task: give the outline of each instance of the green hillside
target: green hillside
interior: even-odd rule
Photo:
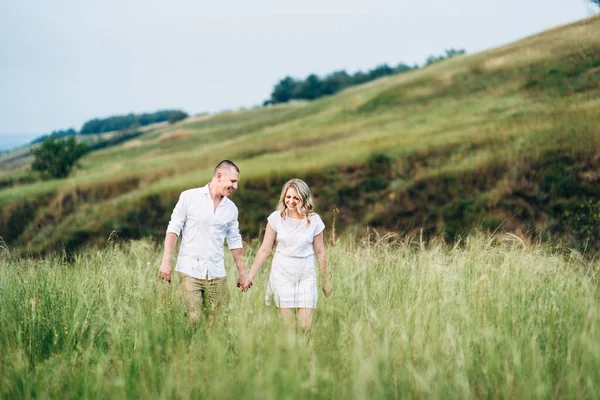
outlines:
[[[22,169],[3,172],[0,178],[18,183],[0,190],[0,235],[9,246],[35,253],[105,241],[113,230],[122,238],[163,237],[171,210],[182,190],[206,184],[217,161],[228,157],[241,167],[241,189],[232,196],[239,207],[241,228],[247,240],[258,235],[266,217],[274,207],[282,183],[290,177],[302,177],[314,188],[318,211],[330,226],[336,213],[336,229],[367,226],[406,234],[443,234],[452,239],[475,227],[489,230],[501,229],[533,237],[551,235],[579,247],[599,244],[600,180],[600,15],[566,26],[559,27],[484,53],[453,58],[421,69],[381,79],[311,102],[280,105],[188,119],[176,125],[160,126],[118,146],[94,152],[85,157],[80,168],[69,179],[25,184]]]

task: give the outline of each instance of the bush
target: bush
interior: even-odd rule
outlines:
[[[182,111],[175,111],[169,116],[168,120],[169,124],[173,124],[177,122],[181,121],[187,118],[188,118],[188,114]]]
[[[74,136],[64,140],[51,137],[43,142],[39,147],[31,150],[31,153],[35,158],[31,166],[32,170],[42,173],[42,175],[49,176],[53,178],[64,178],[68,176],[81,157],[88,152],[89,148],[87,145],[77,142]]]

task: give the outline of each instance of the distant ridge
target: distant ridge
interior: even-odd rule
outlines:
[[[12,150],[19,147],[27,145],[34,139],[40,136],[40,134],[10,134],[0,134],[0,152],[4,152]]]

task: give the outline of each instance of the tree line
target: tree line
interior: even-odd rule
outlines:
[[[90,151],[112,146],[140,135],[141,131],[135,131],[136,128],[155,123],[167,121],[172,124],[188,117],[185,112],[178,110],[163,110],[153,113],[131,114],[100,119],[96,118],[86,122],[79,132],[72,128],[54,131],[50,134],[41,136],[33,140],[31,144],[42,143],[29,151],[34,158],[31,169],[40,173],[43,178],[66,178],[77,165],[78,160]],[[108,139],[102,140],[92,146],[76,141],[75,134],[83,135],[126,130],[122,134]]]
[[[365,83],[385,76],[407,72],[411,70],[418,69],[418,65],[410,66],[404,63],[401,63],[394,67],[391,67],[386,64],[382,64],[366,72],[360,71],[353,74],[349,74],[344,70],[335,71],[322,78],[315,74],[311,74],[304,79],[297,79],[288,75],[282,79],[274,86],[270,99],[266,100],[263,105],[271,105],[279,103],[284,103],[293,100],[313,100],[320,97],[334,94],[348,87]],[[424,64],[424,67],[440,61],[467,53],[464,49],[447,49],[443,55],[433,55],[428,57]]]
[[[31,141],[31,145],[32,144],[40,143],[49,138],[53,138],[55,139],[62,138],[70,136],[73,136],[77,134],[77,131],[73,128],[67,128],[69,129],[53,131],[52,133],[45,135],[43,135]]]
[[[465,53],[467,52],[463,49],[447,49],[444,54],[440,55],[432,55],[427,58],[425,62],[424,66],[427,66],[440,61],[461,55],[467,54]]]
[[[105,118],[95,118],[85,122],[79,132],[72,127],[67,129],[54,131],[49,134],[43,135],[31,141],[31,144],[41,143],[47,139],[59,139],[79,134],[83,135],[88,134],[95,134],[137,128],[155,123],[163,122],[167,121],[172,124],[187,118],[188,114],[180,110],[160,110],[153,113],[118,115]]]
[[[178,110],[161,110],[153,113],[119,115],[106,118],[95,118],[86,122],[79,131],[81,135],[128,130],[120,136],[100,142],[92,146],[76,141],[75,136],[78,132],[71,128],[64,130],[59,130],[35,139],[32,143],[42,143],[39,147],[31,150],[34,160],[32,164],[32,170],[40,172],[42,176],[50,178],[63,178],[69,175],[72,169],[77,166],[78,160],[88,152],[117,144],[141,134],[136,128],[155,123],[164,122],[174,123],[189,117],[185,112]],[[343,70],[336,71],[321,78],[315,74],[311,74],[305,79],[298,79],[288,76],[279,81],[275,86],[269,100],[265,101],[264,105],[283,103],[296,99],[311,100],[324,96],[333,94],[348,87],[368,82],[385,76],[402,73],[419,68],[418,65],[411,66],[401,63],[394,67],[382,64],[366,72],[359,71],[352,75]],[[448,49],[441,55],[428,57],[423,67],[446,59],[465,54],[465,50]]]
[[[119,115],[101,119],[97,118],[87,121],[82,127],[79,134],[93,134],[137,128],[148,125],[167,121],[171,123],[174,123],[189,117],[185,112],[178,110],[162,110],[152,113]]]

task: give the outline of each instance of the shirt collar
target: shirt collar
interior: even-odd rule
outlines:
[[[210,182],[204,186],[200,188],[200,191],[206,195],[210,197],[210,193],[209,186]],[[221,201],[220,204],[223,204],[229,200],[228,197],[226,197],[224,196]]]
[[[200,188],[200,191],[205,194],[210,195],[209,187],[209,183],[206,184],[206,185]]]

